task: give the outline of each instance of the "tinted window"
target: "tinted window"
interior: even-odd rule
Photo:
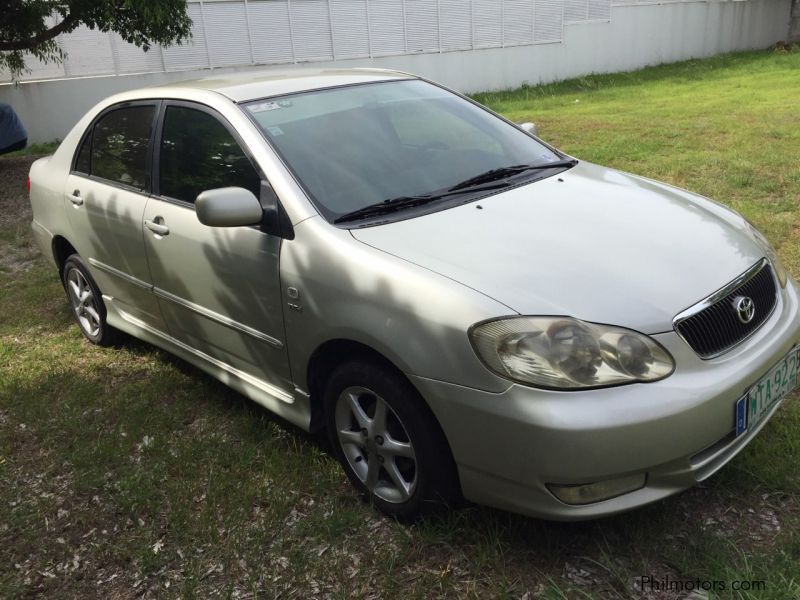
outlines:
[[[208,113],[190,108],[172,106],[166,111],[160,150],[160,194],[193,203],[198,195],[205,190],[233,186],[245,188],[258,197],[260,188],[260,177],[241,148],[226,127],[217,119]]]
[[[114,110],[101,118],[95,125],[91,145],[91,174],[112,181],[144,190],[146,175],[147,151],[155,110],[154,106],[134,106]]]
[[[80,149],[75,165],[75,171],[86,174],[90,173],[90,164],[91,156],[90,158],[92,133],[90,131],[86,136]]]

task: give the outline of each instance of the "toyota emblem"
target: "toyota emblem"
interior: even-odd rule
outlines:
[[[733,304],[740,322],[744,324],[750,323],[753,319],[755,315],[755,305],[753,301],[750,297],[740,296],[734,299]]]

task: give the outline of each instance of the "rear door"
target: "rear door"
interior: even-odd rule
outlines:
[[[116,308],[158,329],[163,329],[163,320],[156,300],[151,290],[152,286],[144,249],[142,222],[149,189],[149,158],[160,101],[155,100],[123,103],[108,108],[99,115],[85,133],[75,157],[65,190],[68,217],[73,233],[71,242],[88,266],[104,295],[110,297]]]
[[[145,245],[155,292],[171,335],[195,350],[273,385],[289,394],[293,391],[286,348],[279,278],[279,257],[282,239],[264,233],[257,227],[209,227],[199,223],[193,206],[197,195],[204,190],[233,186],[246,188],[259,197],[263,176],[228,122],[210,108],[196,103],[167,101],[164,106],[154,155],[154,193],[144,210]]]

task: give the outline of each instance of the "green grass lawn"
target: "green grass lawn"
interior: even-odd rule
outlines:
[[[789,599],[800,597],[800,404],[794,394],[757,439],[719,474],[688,492],[630,514],[593,522],[572,524],[545,522],[472,506],[410,526],[394,523],[360,502],[320,440],[297,431],[195,369],[146,344],[130,340],[122,349],[101,349],[85,343],[71,320],[59,281],[32,245],[24,180],[31,159],[24,155],[0,160],[0,597],[209,597],[408,597],[683,598],[687,595],[637,589],[639,577],[717,580],[726,588],[712,597]],[[744,53],[476,97],[513,120],[538,122],[542,138],[578,157],[677,184],[735,207],[767,233],[796,279],[800,269],[800,51]],[[733,580],[765,581],[766,590],[731,591]]]
[[[9,158],[24,156],[35,156],[46,155],[54,152],[57,148],[59,144],[58,139],[51,142],[41,143],[35,143],[27,145],[24,149],[15,151],[3,156]]]

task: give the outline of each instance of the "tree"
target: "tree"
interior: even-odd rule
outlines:
[[[115,31],[126,41],[134,44],[147,51],[153,43],[166,45],[183,41],[191,35],[191,20],[186,11],[186,0],[0,0],[0,67],[9,70],[15,79],[26,70],[25,61],[26,53],[44,62],[63,61],[64,55],[56,41],[57,35],[71,32],[81,24],[104,32]]]

